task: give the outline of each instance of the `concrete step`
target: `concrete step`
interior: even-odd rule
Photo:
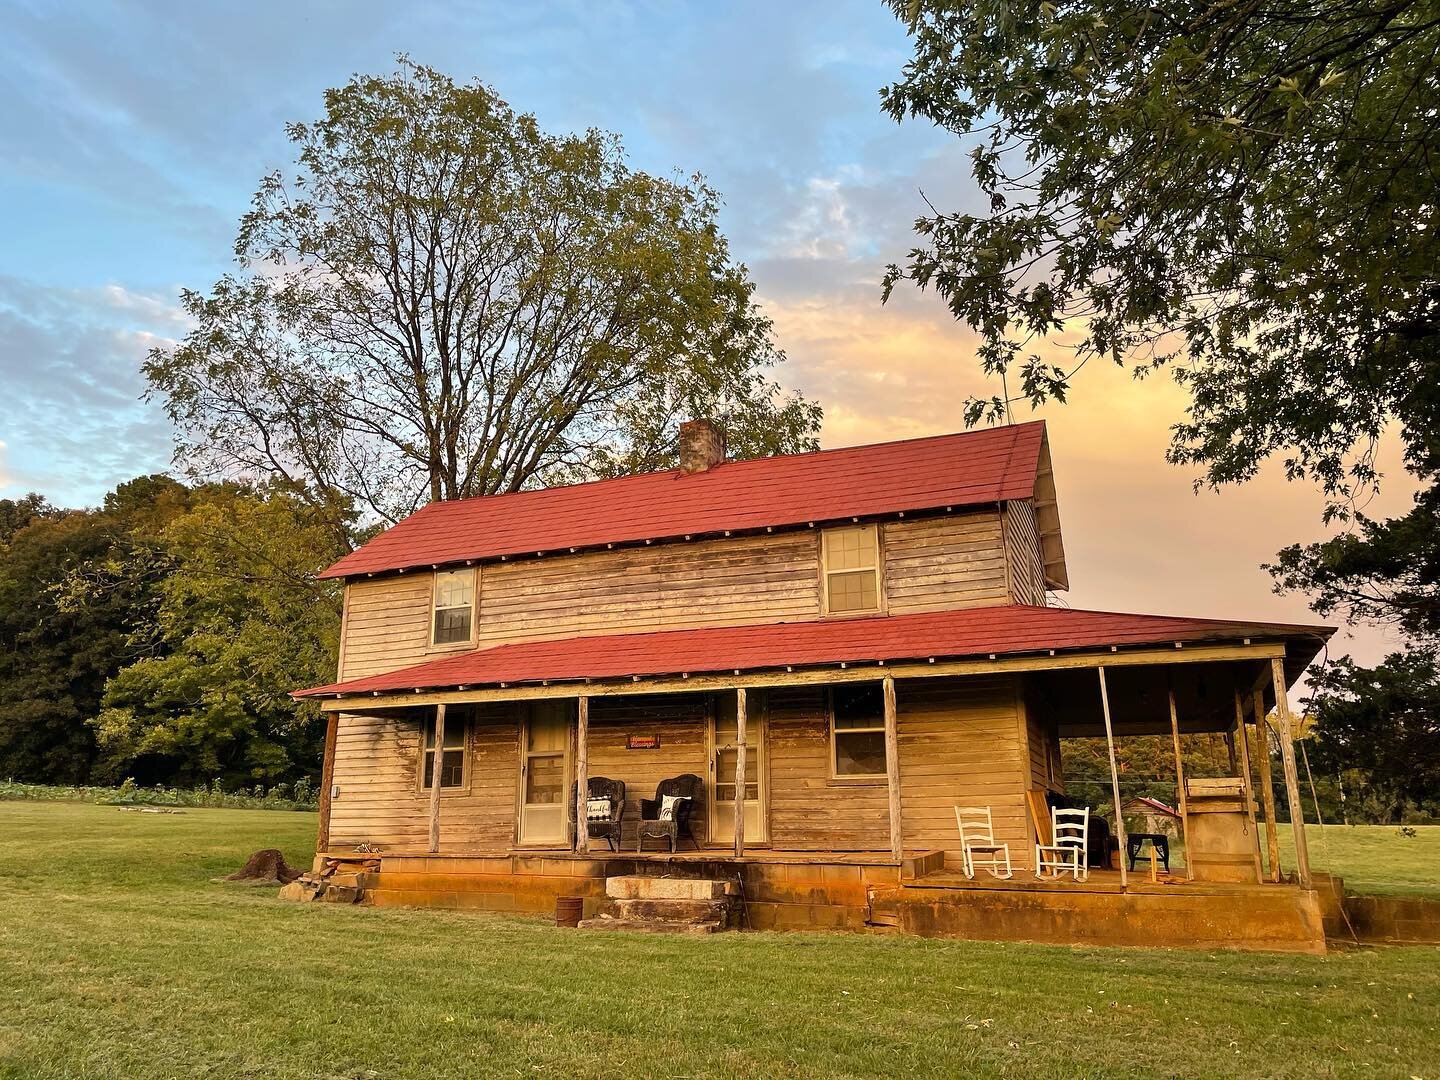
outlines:
[[[636,899],[655,900],[703,900],[708,901],[723,900],[731,889],[730,883],[721,880],[656,877],[633,875],[606,878],[606,896],[618,900]]]
[[[619,918],[629,920],[651,920],[681,922],[696,922],[715,921],[723,924],[727,916],[729,906],[726,900],[626,899],[613,900],[615,912]]]
[[[649,919],[632,919],[600,917],[582,920],[579,924],[580,929],[614,931],[630,931],[654,933],[709,934],[717,932],[720,928],[719,922],[678,922]]]

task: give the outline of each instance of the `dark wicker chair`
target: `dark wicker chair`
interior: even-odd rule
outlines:
[[[681,835],[685,836],[698,851],[699,845],[690,829],[690,817],[702,797],[703,782],[699,776],[691,773],[660,781],[654,798],[640,800],[641,817],[637,837],[637,852],[643,851],[645,839],[663,839],[668,841],[670,852],[676,851]],[[672,818],[666,821],[658,820],[664,796],[684,797],[676,806]]]
[[[605,798],[610,801],[610,815],[608,819],[600,820],[587,819],[587,832],[590,839],[605,839],[612,851],[618,851],[621,839],[626,787],[624,782],[605,777],[595,776],[587,779],[587,800]]]

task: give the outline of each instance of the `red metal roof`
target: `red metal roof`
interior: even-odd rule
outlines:
[[[329,567],[321,577],[341,577],[495,557],[698,534],[801,525],[808,522],[1032,498],[1045,435],[1043,420],[1029,423],[942,436],[726,463],[689,476],[672,470],[563,487],[430,504]]]
[[[589,637],[512,644],[457,654],[398,671],[300,691],[294,696],[351,695],[375,692],[591,679],[595,680],[883,661],[1011,655],[1066,650],[1255,638],[1294,640],[1301,670],[1334,630],[1324,626],[1257,623],[1015,605],[1007,605],[887,617],[869,617]]]

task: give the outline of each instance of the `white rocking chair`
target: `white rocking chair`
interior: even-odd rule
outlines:
[[[1090,809],[1086,807],[1082,809],[1052,809],[1051,844],[1036,844],[1036,878],[1056,880],[1068,871],[1076,881],[1088,880],[1088,832]]]
[[[974,879],[977,865],[983,867],[997,879],[1008,879],[1013,875],[1008,843],[997,843],[994,837],[991,807],[967,807],[955,806],[954,810],[961,841],[963,872],[967,878]]]

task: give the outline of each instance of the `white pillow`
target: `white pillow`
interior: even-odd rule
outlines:
[[[611,803],[609,798],[604,797],[586,799],[586,815],[587,821],[608,821],[611,817]]]
[[[658,821],[670,821],[674,819],[676,808],[681,802],[688,801],[689,796],[679,796],[667,795],[662,797],[661,805],[658,817]]]

